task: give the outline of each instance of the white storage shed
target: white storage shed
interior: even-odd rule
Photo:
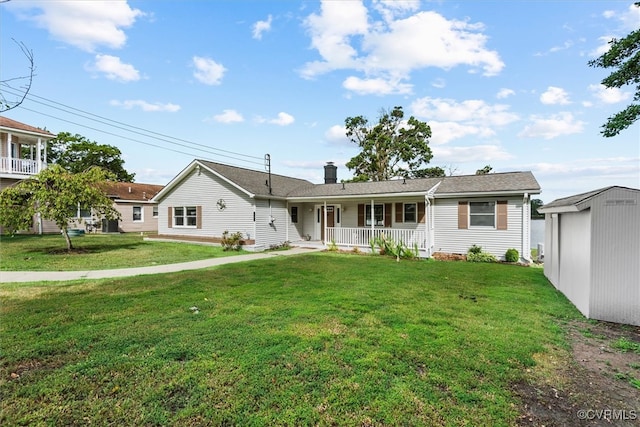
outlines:
[[[600,189],[556,200],[537,209],[545,215],[545,242],[544,273],[554,286],[569,298],[578,309],[588,318],[640,326],[640,189],[611,186]]]

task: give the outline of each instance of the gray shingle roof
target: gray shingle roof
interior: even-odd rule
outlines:
[[[438,184],[435,195],[453,195],[481,193],[526,192],[537,194],[540,190],[540,186],[531,172],[510,172],[483,175],[451,176],[439,178],[403,179],[375,182],[359,182],[328,184],[314,184],[306,180],[279,175],[272,174],[272,196],[294,198],[306,198],[351,196],[353,197],[375,195],[379,196],[406,193],[425,193]],[[268,179],[268,173],[202,160],[197,160],[202,164],[223,176],[245,190],[258,196],[269,196],[268,187],[265,183]]]
[[[230,181],[249,192],[258,196],[269,196],[269,188],[267,184],[269,176],[268,172],[264,172],[242,168],[204,160],[198,160],[200,163],[223,176]],[[315,186],[314,184],[306,180],[279,175],[271,173],[271,178],[272,196],[279,197],[285,197],[296,189]]]

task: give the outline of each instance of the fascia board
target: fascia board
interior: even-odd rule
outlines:
[[[546,208],[538,208],[538,212],[541,213],[546,214],[565,213],[578,212],[582,209],[580,209],[575,205],[569,205],[565,206],[562,206]]]
[[[522,196],[526,193],[530,195],[536,194],[540,194],[540,190],[535,189],[533,190],[502,191],[478,192],[452,193],[435,193],[433,198],[463,198],[478,197],[501,196]]]
[[[4,127],[0,127],[0,132],[6,133],[10,133],[17,136],[24,135],[39,137],[48,140],[54,139],[57,135],[52,135],[25,130]]]

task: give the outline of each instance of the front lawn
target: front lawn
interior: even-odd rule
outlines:
[[[236,255],[242,252],[232,251],[224,251],[218,246],[156,241],[145,241],[142,236],[136,233],[126,234],[90,234],[71,238],[75,250],[67,253],[65,239],[60,235],[19,235],[13,236],[1,235],[0,240],[0,271],[74,271],[140,267],[185,262],[223,256]]]
[[[519,413],[512,385],[524,378],[526,369],[551,349],[566,345],[559,324],[579,316],[574,307],[543,276],[542,270],[510,265],[428,261],[400,261],[384,257],[320,253],[301,256],[279,257],[203,270],[121,279],[52,284],[0,285],[1,308],[0,425],[23,425],[273,425],[513,425]]]

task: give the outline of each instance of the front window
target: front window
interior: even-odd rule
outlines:
[[[154,206],[153,209],[152,216],[155,218],[159,217],[158,216],[158,206]]]
[[[75,218],[91,218],[91,210],[90,208],[82,207],[81,205],[77,205],[77,207],[71,210],[70,215],[71,216]]]
[[[374,226],[384,226],[384,205],[380,204],[378,205],[374,205],[373,214]],[[371,226],[372,222],[372,218],[371,205],[367,204],[365,207],[365,216],[366,222],[365,222],[367,226]]]
[[[292,208],[291,206],[291,222],[293,223],[297,223],[298,221],[298,208],[297,206],[293,206]]]
[[[134,206],[133,209],[133,221],[135,222],[139,222],[143,221],[143,216],[142,207],[140,206]]]
[[[469,225],[472,227],[495,227],[495,202],[469,202]]]
[[[195,227],[197,223],[197,210],[195,206],[188,207],[174,207],[174,225],[176,226]]]
[[[417,215],[417,204],[415,203],[407,203],[409,204],[404,204],[404,222],[418,222],[416,221]]]

